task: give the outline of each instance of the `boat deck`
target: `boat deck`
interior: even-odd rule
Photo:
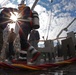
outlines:
[[[36,71],[32,70],[34,71],[30,70],[25,70],[17,71],[11,70],[7,69],[9,70],[0,69],[0,75],[76,75],[76,64],[73,64],[65,67],[63,67],[56,69],[50,69],[50,68],[47,70],[42,70]]]

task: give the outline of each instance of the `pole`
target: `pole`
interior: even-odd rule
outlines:
[[[36,5],[39,0],[35,0],[35,1],[31,9],[32,11],[34,9]]]

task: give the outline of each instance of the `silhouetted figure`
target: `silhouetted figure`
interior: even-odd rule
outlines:
[[[9,13],[15,11],[13,9],[15,8],[3,8],[3,9],[0,13],[0,55],[1,53],[1,52],[3,44],[3,31],[6,27],[8,24],[9,23],[11,22],[10,16],[12,15]]]
[[[20,52],[19,60],[23,60],[27,62],[27,49],[32,54],[32,57],[30,61],[32,62],[35,61],[38,57],[40,55],[40,52],[37,51],[34,47],[30,45],[30,43],[29,44],[27,38],[28,38],[28,35],[31,32],[31,30],[35,28],[35,29],[38,29],[39,28],[39,25],[37,24],[39,21],[38,20],[36,21],[37,18],[38,17],[34,16],[34,14],[32,13],[32,11],[30,10],[30,7],[26,6],[25,4],[20,4],[18,5],[18,9],[19,9],[18,14],[21,16],[19,17],[18,22],[20,27],[19,34],[20,35],[21,52]],[[35,15],[39,15],[36,13],[34,11]],[[35,18],[34,17],[35,17]],[[36,18],[36,19],[35,19]],[[39,19],[39,18],[38,19]]]
[[[33,29],[30,34],[29,40],[30,44],[36,48],[38,47],[38,43],[40,39],[40,36],[38,31],[34,29]]]
[[[13,56],[15,55],[13,43],[16,37],[16,33],[15,33],[13,28],[11,28],[11,32],[9,33],[8,40],[9,45],[8,58],[10,60],[12,60]]]

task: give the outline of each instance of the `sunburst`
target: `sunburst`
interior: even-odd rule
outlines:
[[[12,10],[14,11],[9,10],[11,11],[8,11],[11,13],[2,12],[7,16],[9,17],[5,17],[3,18],[8,20],[5,21],[1,23],[4,24],[8,23],[10,28],[15,28],[15,25],[18,25],[21,30],[23,29],[20,28],[20,24],[21,26],[24,22],[29,21],[31,20],[27,19],[22,19],[23,16],[21,16],[22,10],[19,14],[17,9],[17,11]]]

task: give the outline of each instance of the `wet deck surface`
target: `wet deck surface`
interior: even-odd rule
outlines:
[[[54,68],[50,68],[46,70],[32,71],[34,70],[26,70],[18,71],[14,70],[16,71],[12,70],[8,69],[9,70],[0,69],[0,75],[76,75],[76,64],[75,63],[70,65]]]

